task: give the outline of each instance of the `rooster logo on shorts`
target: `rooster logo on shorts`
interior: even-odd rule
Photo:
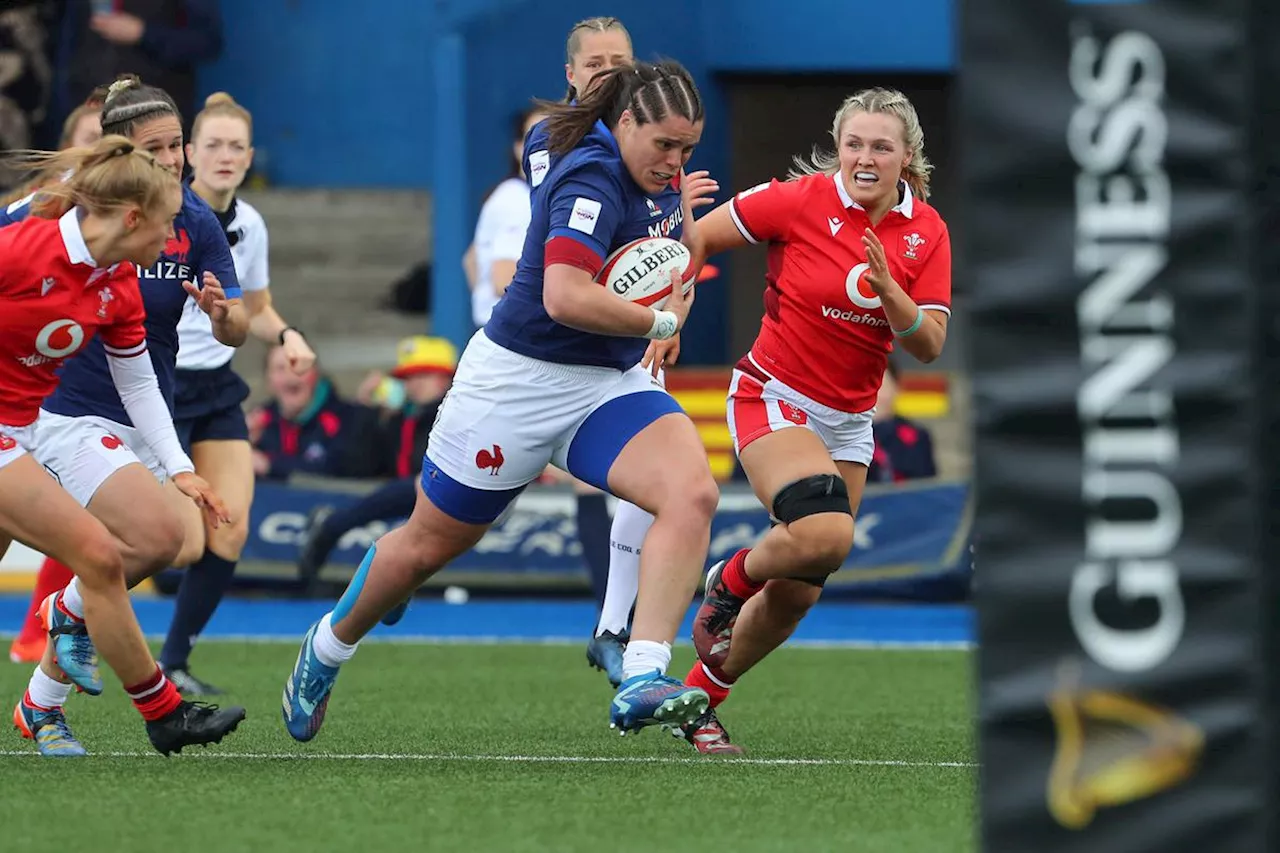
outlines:
[[[491,451],[487,449],[481,449],[476,456],[476,462],[477,468],[483,470],[488,469],[491,476],[497,476],[505,460],[500,445],[494,444]]]
[[[9,436],[4,434],[0,434],[0,452],[6,452],[15,449],[17,445],[16,440]]]

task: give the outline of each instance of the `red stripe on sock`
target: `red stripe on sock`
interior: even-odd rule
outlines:
[[[712,680],[707,674],[703,665],[700,661],[696,661],[684,681],[686,685],[703,689],[708,695],[710,699],[710,707],[715,708],[728,697],[731,687],[724,687]],[[721,678],[722,673],[716,673],[716,677],[728,683],[729,679]]]
[[[763,582],[758,583],[752,580],[746,573],[746,559],[751,549],[742,549],[733,555],[722,571],[721,578],[727,589],[734,595],[743,599],[749,598],[765,586]]]
[[[46,712],[56,710],[56,708],[45,707],[34,702],[30,694],[28,689],[28,691],[24,692],[23,703],[29,707],[37,710]]]
[[[74,577],[74,573],[64,565],[46,557],[39,571],[30,605],[19,635],[19,642],[31,642],[44,635],[44,628],[39,615],[40,606],[49,595],[66,587]]]
[[[126,688],[135,706],[146,720],[151,721],[160,719],[171,713],[182,701],[181,697],[174,685],[164,675],[158,666],[154,675],[142,683]]]

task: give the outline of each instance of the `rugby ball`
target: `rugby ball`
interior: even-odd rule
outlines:
[[[695,281],[688,269],[691,258],[689,249],[677,240],[661,237],[644,237],[625,244],[610,254],[596,278],[597,282],[619,297],[638,304],[660,309],[665,305],[672,291],[671,274],[673,270],[682,274],[683,292],[687,294]]]

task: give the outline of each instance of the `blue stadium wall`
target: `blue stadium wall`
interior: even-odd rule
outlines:
[[[704,93],[710,121],[693,165],[726,176],[730,159],[721,75],[736,73],[811,73],[865,71],[949,71],[954,67],[953,0],[904,0],[890,5],[841,0],[674,0],[657,17],[649,3],[509,0],[366,0],[362,3],[283,0],[223,0],[227,44],[222,58],[202,71],[203,90],[229,90],[254,112],[259,166],[272,185],[294,187],[431,189],[437,206],[435,253],[441,259],[459,257],[467,243],[482,194],[504,175],[511,116],[533,96],[557,98],[563,94],[564,35],[575,20],[610,13],[625,20],[642,59],[664,54],[684,62]],[[459,264],[446,261],[435,265],[434,328],[456,340],[469,335],[465,290]],[[693,362],[723,362],[725,334],[711,318],[724,315],[728,297],[722,288],[706,288],[697,313],[711,320],[686,342],[686,357]]]

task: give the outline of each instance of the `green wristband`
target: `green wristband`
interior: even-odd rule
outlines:
[[[904,330],[891,330],[896,338],[905,338],[910,336],[919,330],[925,317],[925,313],[923,308],[918,307],[915,320],[911,326]]]

